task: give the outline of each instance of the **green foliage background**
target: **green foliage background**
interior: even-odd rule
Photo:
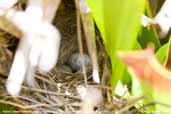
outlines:
[[[126,71],[125,67],[122,62],[121,62],[117,56],[117,52],[120,51],[128,51],[147,47],[149,43],[152,43],[154,46],[158,60],[162,63],[163,63],[167,56],[168,44],[165,44],[161,46],[157,33],[154,27],[146,27],[148,28],[141,27],[141,23],[140,23],[142,15],[145,14],[150,17],[152,17],[152,15],[149,3],[147,0],[87,0],[87,3],[91,10],[92,15],[101,33],[106,50],[110,58],[112,67],[111,84],[115,88],[119,80],[123,80],[128,83],[129,79],[129,75]],[[166,102],[171,100],[171,97],[167,96],[162,96],[161,94],[154,91],[153,88],[148,88],[147,86],[143,86],[134,76],[131,76],[132,80],[131,79],[132,85],[132,95],[135,96],[139,96],[144,95],[154,100],[163,102],[163,98],[164,100],[165,98]],[[171,109],[167,109],[162,106],[156,105],[158,106],[154,107],[150,108],[156,111],[166,112],[171,111]],[[156,2],[161,3],[157,0]],[[142,103],[146,103],[145,101]]]

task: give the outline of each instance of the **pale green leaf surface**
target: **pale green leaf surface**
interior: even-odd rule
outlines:
[[[103,38],[106,49],[111,60],[112,66],[112,73],[111,82],[112,86],[116,85],[118,81],[122,76],[125,68],[121,61],[118,58],[116,53],[121,50],[131,50],[134,46],[139,30],[141,17],[143,13],[144,10],[145,0],[118,0],[87,0],[87,2],[91,10],[92,14],[101,33]]]
[[[159,63],[164,63],[165,59],[166,59],[168,47],[168,43],[165,44],[159,48],[159,49],[156,53],[156,55],[157,59],[161,62]]]
[[[158,39],[159,39],[155,29],[153,28],[155,27],[148,27],[146,28],[142,27],[142,30],[140,35],[138,39],[139,43],[141,44],[142,48],[146,48],[150,42],[151,43],[154,45],[155,49],[156,52],[160,47],[161,45]]]
[[[148,27],[142,27],[142,28],[140,32],[138,40],[140,44],[143,48],[146,48],[149,43],[153,43],[154,47],[155,47],[155,51],[157,51],[160,47],[161,46],[158,35],[157,36],[156,28],[155,30],[154,26],[150,26]],[[151,9],[149,3],[149,1],[147,1],[145,5],[145,10],[146,14],[148,17],[152,18],[152,14]]]

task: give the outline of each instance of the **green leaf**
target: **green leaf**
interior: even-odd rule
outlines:
[[[147,28],[142,27],[142,30],[140,35],[138,39],[139,42],[142,47],[142,48],[146,48],[147,47],[149,43],[152,43],[155,47],[156,52],[160,47],[161,45],[158,39],[158,37],[155,29],[153,28],[155,27],[145,27]]]
[[[159,49],[156,53],[156,55],[157,59],[161,62],[159,63],[164,63],[165,60],[167,56],[168,44],[167,42],[166,44],[165,44],[159,48]]]
[[[142,49],[141,45],[137,42],[139,41],[136,41],[134,45],[134,48],[132,48],[137,50],[138,49]]]
[[[165,67],[169,69],[170,71],[171,67],[171,36],[168,43],[167,54],[165,62]]]
[[[153,43],[153,44],[155,47],[155,51],[157,51],[160,47],[161,46],[158,35],[157,36],[156,28],[155,30],[154,26],[150,26],[148,27],[142,27],[142,28],[139,35],[138,40],[140,44],[142,47],[142,48],[146,48],[147,47],[149,43]],[[147,1],[145,6],[145,10],[146,14],[148,17],[152,17],[151,9],[149,5],[149,2]]]
[[[125,69],[124,65],[122,63],[118,58],[116,53],[120,50],[131,50],[134,46],[134,44],[136,41],[139,30],[141,17],[143,13],[144,10],[145,0],[95,0],[87,0],[87,2],[91,10],[92,14],[99,29],[101,33],[106,49],[111,61],[112,67],[111,86],[115,87],[117,83],[121,78]]]
[[[171,94],[167,94],[166,96],[166,94],[162,94],[156,91],[154,91],[153,94],[154,99],[157,103],[155,107],[155,111],[161,114],[170,114],[171,110]]]

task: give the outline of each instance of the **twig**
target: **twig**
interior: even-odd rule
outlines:
[[[82,42],[81,29],[80,15],[79,10],[78,0],[75,0],[75,4],[77,12],[77,36],[78,42],[80,53],[82,60],[81,58],[82,67],[82,71],[84,76],[85,86],[87,86],[87,79],[85,66],[83,56],[83,46]]]
[[[123,108],[116,112],[115,114],[124,114],[125,110],[126,111],[138,101],[144,99],[144,97],[142,96],[128,101],[127,100],[127,105]]]
[[[43,101],[51,105],[55,105],[57,103],[55,103],[48,98],[43,96],[43,95],[38,94],[36,93],[37,96]]]
[[[87,45],[89,54],[91,58],[93,69],[93,78],[94,82],[99,83],[100,83],[99,72],[98,64],[96,46],[96,40],[95,33],[94,20],[93,20],[91,15],[90,12],[89,8],[86,3],[85,0],[79,0],[79,9],[81,16],[82,21],[85,35]]]
[[[31,109],[39,107],[45,107],[43,106],[50,107],[60,107],[62,105],[56,105],[58,104],[52,105],[47,104],[43,103],[45,104],[41,103],[39,104],[38,104],[26,106],[27,109]]]
[[[53,80],[53,82],[50,80],[49,80],[43,76],[37,75],[36,74],[36,78],[49,84],[50,85],[56,85],[56,84]]]
[[[133,114],[137,112],[139,111],[137,110],[143,109],[150,106],[155,105],[155,103],[153,102],[146,104],[136,109],[130,111],[126,114]]]
[[[40,103],[35,100],[29,98],[25,96],[18,96],[18,98],[31,102],[36,103]]]
[[[88,87],[100,88],[101,89],[111,90],[112,92],[113,88],[108,86],[102,85],[88,85]]]
[[[29,87],[22,86],[23,89],[34,91],[42,93],[51,94],[51,95],[62,96],[67,97],[73,99],[80,100],[80,98],[75,96],[67,95],[63,93],[59,93],[45,90],[33,88],[29,88]]]
[[[0,103],[7,104],[17,107],[22,109],[26,109],[26,106],[23,106],[23,105],[12,102],[8,101],[0,100]]]

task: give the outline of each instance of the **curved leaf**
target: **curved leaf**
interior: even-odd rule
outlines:
[[[117,83],[121,78],[125,69],[123,64],[121,62],[116,55],[117,51],[122,50],[131,50],[134,46],[134,44],[136,41],[139,30],[141,17],[143,13],[144,9],[145,0],[96,0],[87,0],[87,2],[91,10],[92,14],[99,29],[101,33],[106,49],[111,60],[112,66],[112,73],[111,82],[112,86],[116,86]]]

